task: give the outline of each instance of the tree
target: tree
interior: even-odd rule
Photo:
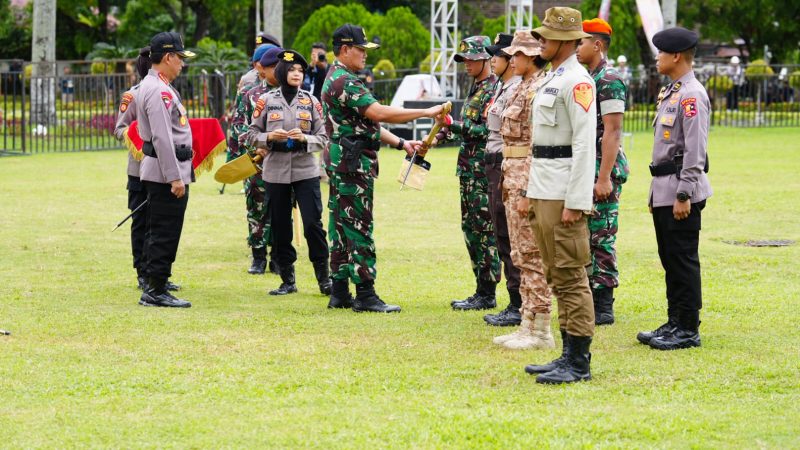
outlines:
[[[374,15],[373,20],[373,33],[381,38],[381,48],[370,53],[369,60],[388,59],[399,69],[416,67],[425,56],[430,53],[430,34],[408,7],[396,7],[387,11],[386,16]]]
[[[3,51],[3,58],[8,59],[29,59],[31,54],[32,30],[31,18],[32,2],[25,8],[12,7],[9,0],[0,0],[0,47]]]
[[[628,65],[633,66],[643,62],[649,65],[653,60],[652,54],[644,36],[641,22],[635,0],[612,0],[608,22],[612,28],[612,40],[608,55],[609,59],[624,54],[628,60]],[[597,17],[601,0],[584,0],[579,7],[585,20]]]
[[[292,48],[304,54],[310,52],[312,43],[320,41],[330,46],[332,41],[332,35],[336,28],[346,23],[358,24],[364,27],[369,38],[373,27],[373,16],[362,4],[351,3],[344,5],[326,5],[312,13],[308,19],[299,30],[292,44]]]

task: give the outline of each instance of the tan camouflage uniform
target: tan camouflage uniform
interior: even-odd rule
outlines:
[[[522,307],[520,311],[522,316],[532,320],[536,313],[551,313],[552,293],[545,278],[542,259],[526,214],[521,214],[516,206],[523,196],[522,192],[527,188],[531,159],[530,149],[532,137],[530,116],[533,97],[544,79],[544,70],[528,80],[521,81],[512,95],[503,113],[501,131],[504,142],[504,156],[502,165],[503,177],[503,200],[505,207],[511,246],[511,257],[514,264],[520,271],[520,292],[522,299]]]

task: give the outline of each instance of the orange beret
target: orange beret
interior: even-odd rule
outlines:
[[[593,33],[606,34],[610,36],[612,33],[612,29],[610,25],[604,20],[600,18],[594,18],[590,20],[584,20],[582,23],[583,27],[583,31],[587,33]]]

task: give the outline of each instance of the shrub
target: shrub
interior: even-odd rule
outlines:
[[[714,75],[707,80],[706,85],[706,89],[709,91],[713,91],[719,94],[725,94],[733,88],[733,83],[731,79],[727,76],[723,75]]]
[[[376,79],[392,79],[397,78],[396,70],[394,64],[390,60],[386,59],[380,59],[373,68],[373,73]]]
[[[752,79],[762,79],[774,75],[773,69],[769,66],[766,63],[763,59],[759,59],[751,62],[746,69],[745,72],[746,77]]]

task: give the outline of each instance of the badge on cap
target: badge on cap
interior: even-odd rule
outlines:
[[[293,62],[294,60],[294,55],[293,53],[285,52],[284,55],[283,60],[287,62]]]
[[[467,45],[466,43],[462,41],[460,45],[459,50],[461,52],[465,52],[467,49]]]
[[[576,85],[573,89],[573,94],[575,102],[579,104],[587,113],[589,108],[594,100],[594,91],[591,84],[583,82]]]

